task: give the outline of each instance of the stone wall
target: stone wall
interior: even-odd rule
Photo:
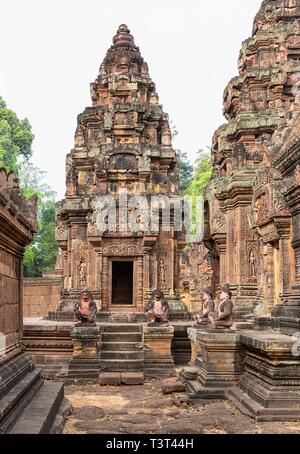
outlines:
[[[38,433],[55,433],[61,431],[62,423],[69,412],[69,405],[64,399],[63,383],[44,383],[40,369],[36,367],[34,360],[25,350],[22,339],[23,331],[22,271],[23,265],[23,257],[25,248],[33,239],[34,234],[37,230],[37,200],[35,196],[26,201],[19,186],[19,180],[11,173],[7,173],[5,169],[0,169],[0,409],[0,434],[7,433],[31,434]]]
[[[35,208],[36,200],[33,198],[26,203],[19,188],[19,182],[12,173],[8,173],[4,170],[0,168],[0,332],[1,336],[0,349],[0,365],[12,356],[20,351],[20,347],[19,342],[21,337],[22,325],[22,308],[21,299],[22,271],[22,260],[24,248],[32,239],[36,227]]]
[[[47,316],[49,312],[55,311],[61,298],[61,279],[57,277],[55,278],[48,278],[43,277],[39,278],[25,278],[23,282],[23,313],[24,317],[43,317]]]

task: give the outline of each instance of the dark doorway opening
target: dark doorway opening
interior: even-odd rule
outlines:
[[[112,261],[112,305],[133,305],[133,261]]]

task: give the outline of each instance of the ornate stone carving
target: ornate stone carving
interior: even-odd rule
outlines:
[[[79,288],[83,289],[86,288],[87,284],[87,266],[86,261],[84,257],[82,257],[79,264],[78,269],[79,284]]]

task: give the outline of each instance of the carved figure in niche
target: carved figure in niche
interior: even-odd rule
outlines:
[[[239,168],[243,167],[246,163],[246,154],[245,145],[242,143],[238,143],[233,152],[233,156],[235,167]]]
[[[145,135],[146,143],[151,144],[156,144],[157,142],[157,135],[156,124],[148,123],[145,130]]]
[[[173,193],[177,192],[178,188],[178,173],[176,169],[175,169],[170,172],[169,171],[168,178],[170,186],[170,190],[172,194]]]
[[[220,290],[220,304],[218,312],[213,312],[208,315],[209,320],[213,329],[227,329],[232,327],[233,321],[232,313],[233,311],[233,304],[231,300],[232,294],[229,285],[225,284]]]
[[[66,241],[68,238],[68,227],[61,223],[56,227],[55,237],[57,241]]]
[[[130,170],[134,171],[138,169],[138,162],[136,156],[131,154],[118,154],[113,157],[112,162],[114,163],[112,168],[119,170],[126,170],[130,171]]]
[[[155,105],[157,105],[159,102],[159,98],[157,93],[155,92],[156,93],[152,93],[150,99],[150,104]]]
[[[192,275],[190,279],[190,292],[191,296],[197,296],[197,282],[195,276]]]
[[[172,141],[172,137],[170,128],[169,127],[168,122],[165,122],[162,127],[161,136],[161,142],[163,146],[171,146]]]
[[[209,323],[209,319],[208,318],[209,314],[214,312],[214,305],[212,288],[211,287],[207,287],[203,289],[202,294],[202,298],[203,304],[202,311],[196,314],[196,323],[195,328],[199,328]]]
[[[146,307],[146,312],[149,323],[164,323],[168,322],[169,307],[168,303],[164,297],[162,290],[157,289],[152,292],[151,298],[149,302]]]
[[[249,255],[249,261],[250,273],[250,277],[255,278],[256,278],[257,272],[256,260],[256,256],[254,251],[252,248]]]
[[[78,126],[75,135],[75,146],[78,147],[83,147],[85,143],[84,133],[82,127],[80,126]]]
[[[159,263],[159,279],[160,287],[161,289],[165,289],[166,285],[166,267],[162,258],[160,258]]]
[[[79,266],[79,288],[83,288],[86,286],[87,280],[87,267],[85,258],[81,258]]]
[[[142,170],[146,171],[150,171],[150,163],[151,159],[150,156],[145,155],[141,158],[142,160]]]
[[[258,225],[259,221],[259,215],[261,203],[260,204],[260,199],[258,199],[255,201],[254,208],[254,220],[256,225]]]
[[[84,324],[94,324],[95,320],[95,316],[97,312],[97,306],[92,296],[91,292],[85,289],[81,294],[80,300],[75,303],[74,308],[75,319],[81,323],[75,326],[80,326]]]

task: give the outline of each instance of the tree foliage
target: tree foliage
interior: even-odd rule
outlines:
[[[34,136],[31,130],[31,125],[27,119],[20,120],[17,116],[15,112],[7,108],[6,104],[2,97],[0,97],[0,166],[12,171],[17,175],[19,174],[20,166],[20,162],[19,158],[22,157],[28,159],[32,154],[32,144]]]
[[[209,150],[199,150],[197,154],[197,158],[195,162],[195,169],[193,177],[190,182],[186,190],[186,194],[192,197],[203,196],[206,188],[211,177],[212,173],[212,168],[210,152]]]
[[[29,197],[34,194],[38,196],[38,216],[39,228],[33,242],[26,249],[24,259],[24,274],[28,277],[37,277],[42,275],[44,269],[54,268],[58,249],[55,238],[55,192],[46,184],[42,182],[46,173],[29,163],[23,163],[20,173],[20,179],[25,197]]]
[[[28,277],[34,277],[41,276],[44,270],[54,268],[56,257],[58,253],[57,245],[55,239],[55,199],[47,199],[41,203],[39,211],[39,229],[32,244],[26,248],[24,259],[24,274]]]
[[[187,190],[192,181],[193,177],[193,167],[189,160],[188,161],[187,153],[180,151],[182,150],[177,150],[177,153],[179,157],[179,170],[180,182],[179,186],[180,194],[184,194]]]
[[[26,119],[20,121],[15,112],[7,108],[5,101],[0,96],[0,167],[4,167],[9,171],[13,171],[20,180],[23,193],[26,199],[35,194],[38,198],[38,213],[39,229],[34,239],[33,243],[26,248],[24,259],[24,271],[26,276],[30,277],[41,276],[44,269],[54,267],[56,257],[58,250],[55,239],[55,194],[47,184],[43,183],[46,174],[28,161],[32,155],[32,143],[34,138],[29,121]]]
[[[192,226],[189,233],[191,237],[197,236],[197,227],[196,229],[197,216],[196,212],[197,208],[197,197],[203,197],[205,193],[205,190],[211,178],[212,172],[212,167],[210,151],[209,149],[207,150],[199,150],[197,156],[195,163],[195,169],[193,177],[188,186],[186,190],[184,195],[190,197],[191,206],[192,212],[191,214]]]

